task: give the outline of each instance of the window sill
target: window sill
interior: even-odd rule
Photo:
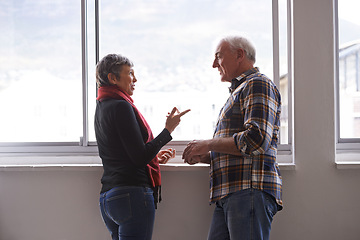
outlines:
[[[360,169],[360,151],[355,151],[351,152],[341,151],[343,152],[338,152],[336,155],[336,161],[335,159],[336,167],[339,169]]]
[[[49,155],[45,156],[43,155],[39,156],[18,155],[14,156],[0,156],[0,171],[9,170],[53,170],[58,170],[62,169],[71,170],[96,170],[102,167],[101,159],[96,155],[63,155],[53,156]],[[170,160],[167,164],[161,164],[161,171],[190,171],[209,170],[209,164],[199,164],[191,165],[184,163],[180,156],[176,156],[175,159]],[[291,155],[285,155],[288,157],[281,157],[279,160],[279,165],[281,170],[295,170],[295,164],[289,159],[292,159]]]
[[[61,169],[74,170],[96,170],[96,168],[101,167],[102,169],[101,159],[97,156],[72,156],[68,155],[64,156],[30,156],[19,155],[15,156],[0,156],[0,171],[9,170],[20,170],[18,171],[27,170],[57,170]]]

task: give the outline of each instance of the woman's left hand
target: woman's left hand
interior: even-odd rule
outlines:
[[[164,164],[166,164],[170,159],[175,157],[176,152],[175,149],[173,149],[169,148],[171,149],[161,150],[160,150],[158,154],[157,155],[157,156],[159,163]]]

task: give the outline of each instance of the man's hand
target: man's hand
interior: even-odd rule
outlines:
[[[209,165],[210,161],[210,153],[202,155],[196,155],[189,159],[184,160],[184,162],[190,164],[188,165],[193,165],[199,163],[208,163]]]
[[[209,150],[209,141],[211,140],[201,140],[203,141],[194,140],[188,144],[183,153],[182,157],[186,163],[193,164],[202,162],[206,163],[210,163]]]

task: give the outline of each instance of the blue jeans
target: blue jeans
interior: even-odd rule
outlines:
[[[275,200],[271,195],[256,189],[246,189],[232,194],[216,202],[216,206],[214,212],[212,221],[208,236],[208,240],[268,240],[270,235],[271,225],[273,218],[277,211],[277,204]]]
[[[105,224],[109,231],[113,240],[151,240],[155,217],[155,207],[153,193],[152,188],[132,186],[125,186],[123,187],[116,187],[100,195],[100,206],[101,214]]]

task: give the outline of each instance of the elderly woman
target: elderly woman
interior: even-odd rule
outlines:
[[[109,54],[98,63],[96,69],[96,78],[98,86],[98,93],[95,117],[95,132],[100,156],[102,160],[104,172],[101,180],[102,186],[100,198],[100,206],[102,217],[113,239],[150,240],[152,235],[156,205],[158,201],[161,182],[159,163],[165,163],[176,154],[172,149],[162,150],[160,149],[172,139],[171,134],[180,122],[180,117],[189,111],[180,112],[175,108],[168,114],[163,131],[155,139],[149,126],[139,111],[135,106],[131,97],[135,89],[136,78],[134,74],[133,65],[129,59],[123,56],[115,54]]]

